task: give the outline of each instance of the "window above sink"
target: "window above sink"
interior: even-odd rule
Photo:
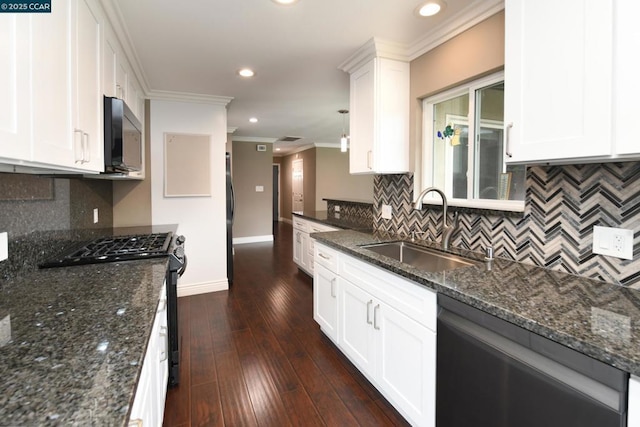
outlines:
[[[504,73],[500,72],[456,87],[423,100],[423,133],[422,182],[415,182],[414,196],[427,187],[438,187],[444,191],[451,206],[520,212],[524,210],[525,182],[526,166],[505,165],[504,122]],[[432,194],[424,199],[425,203],[442,203],[436,195]]]

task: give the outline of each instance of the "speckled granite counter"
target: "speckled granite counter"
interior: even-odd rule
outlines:
[[[373,223],[365,218],[349,217],[336,217],[326,211],[297,211],[291,213],[299,217],[342,229],[368,231],[372,230]]]
[[[488,265],[480,254],[466,251],[450,251],[475,259],[478,265],[437,273],[428,273],[360,247],[367,244],[401,239],[392,235],[346,230],[311,234],[317,241],[378,266],[536,333],[635,375],[640,375],[640,291],[516,262],[497,258]],[[432,243],[419,242],[424,245],[439,248]]]
[[[3,281],[0,293],[0,425],[16,426],[82,425],[127,426],[129,409],[133,399],[167,267],[167,257],[144,260],[28,271]],[[175,226],[153,227],[154,232],[175,231]],[[136,227],[136,233],[145,232]]]

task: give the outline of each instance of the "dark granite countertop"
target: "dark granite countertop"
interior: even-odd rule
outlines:
[[[640,291],[530,265],[497,258],[489,264],[483,261],[483,255],[468,251],[452,250],[450,251],[476,260],[478,265],[437,273],[428,273],[360,247],[366,244],[403,239],[393,235],[382,233],[366,233],[350,230],[311,234],[317,241],[380,267],[543,336],[632,374],[640,376]],[[440,248],[430,242],[417,242],[427,246]]]
[[[153,259],[25,271],[5,281],[0,291],[0,425],[40,426],[59,425],[95,425],[128,426],[128,418],[166,271],[168,257]],[[176,226],[111,229],[112,234],[135,234],[149,232],[176,231]]]
[[[295,211],[291,213],[305,219],[342,229],[367,231],[371,231],[373,226],[372,222],[362,218],[344,217],[337,217],[333,214],[330,215],[327,211]]]

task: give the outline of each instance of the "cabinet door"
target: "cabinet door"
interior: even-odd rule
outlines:
[[[105,38],[103,46],[103,89],[104,95],[111,97],[117,97],[116,81],[118,50],[118,43],[113,34],[105,27]]]
[[[507,0],[505,6],[505,101],[506,147],[508,163],[532,163],[543,162],[566,163],[570,160],[607,156],[611,155],[612,131],[611,113],[612,109],[612,0],[606,0],[597,3],[589,0],[537,0],[533,1]]]
[[[375,365],[376,349],[374,338],[373,318],[374,298],[368,293],[348,281],[339,278],[338,290],[339,294],[339,325],[338,340],[340,348],[361,371],[372,380],[375,375]]]
[[[354,174],[363,173],[371,173],[373,170],[372,160],[373,152],[374,130],[373,124],[375,119],[374,112],[374,97],[375,71],[376,59],[373,59],[361,68],[351,74],[350,79],[350,142],[349,151],[350,173]]]
[[[620,0],[615,3],[615,38],[616,42],[614,64],[614,104],[613,132],[615,151],[617,155],[624,156],[633,155],[637,158],[640,153],[640,143],[637,137],[629,137],[629,125],[637,121],[637,104],[640,97],[640,84],[638,84],[638,77],[640,70],[637,54],[630,54],[630,52],[640,52],[640,25],[638,25],[637,18],[640,14],[640,2],[632,0]]]
[[[0,63],[0,157],[5,158],[23,160],[29,160],[31,155],[30,148],[29,113],[30,105],[28,42],[29,44],[29,16],[21,14],[6,14],[0,14],[0,55],[3,59]]]
[[[82,133],[72,131],[72,114],[73,108],[71,84],[72,84],[72,32],[74,27],[72,20],[72,1],[57,2],[49,14],[34,14],[30,16],[31,29],[31,72],[32,100],[31,109],[33,161],[73,168],[81,159]]]
[[[75,100],[74,133],[81,132],[81,140],[82,148],[81,161],[77,164],[78,168],[94,171],[103,171],[103,121],[102,114],[103,108],[101,84],[102,84],[101,62],[102,48],[102,20],[91,0],[77,0],[75,48],[74,57],[76,64],[75,69]]]
[[[405,415],[414,425],[427,426],[435,426],[435,378],[436,334],[388,305],[382,303],[374,305],[374,322],[379,342],[377,373],[377,380],[385,395],[399,411]]]
[[[321,265],[316,265],[314,269],[313,291],[313,295],[314,313],[313,311],[314,320],[319,324],[323,331],[332,341],[337,342],[338,328],[337,330],[338,310],[338,282],[337,275]]]

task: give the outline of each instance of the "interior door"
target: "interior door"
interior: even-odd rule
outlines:
[[[295,212],[300,212],[304,211],[303,180],[303,159],[297,159],[292,162],[292,210]]]

